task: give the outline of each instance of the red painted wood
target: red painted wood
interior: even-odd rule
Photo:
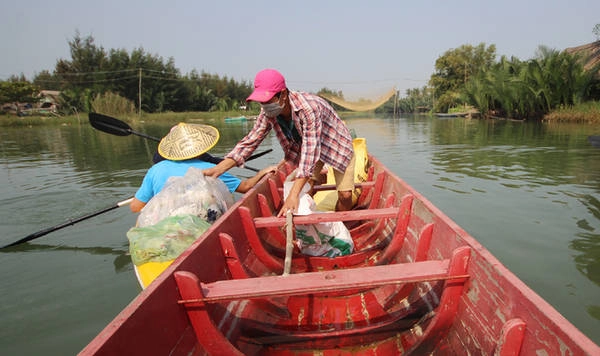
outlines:
[[[379,202],[382,196],[382,194],[384,187],[384,183],[386,178],[386,174],[381,173],[377,175],[374,190],[372,191],[372,195],[371,200],[369,204],[369,209],[371,209],[375,208],[379,206]]]
[[[519,356],[525,333],[526,325],[521,319],[516,318],[510,320],[505,323],[502,329],[502,333],[500,341],[498,345],[498,350],[493,354],[499,356]]]
[[[316,192],[319,191],[328,191],[337,189],[335,184],[322,184],[320,185],[314,185],[312,189],[312,190]],[[355,188],[360,189],[370,188],[374,186],[374,182],[364,182],[362,183],[355,183]]]
[[[241,219],[241,223],[245,232],[247,240],[253,252],[256,256],[266,267],[268,269],[277,273],[283,273],[283,262],[275,258],[270,254],[266,250],[262,244],[258,235],[250,210],[246,207],[239,207],[238,211]]]
[[[366,267],[358,269],[347,269],[331,271],[293,274],[285,276],[274,276],[260,277],[241,280],[227,280],[204,284],[202,286],[204,301],[209,302],[228,300],[245,299],[302,294],[311,294],[350,289],[371,288],[388,284],[396,284],[438,280],[447,277],[454,278],[448,272],[448,260],[436,260],[407,264],[400,264]]]
[[[268,180],[270,197],[274,208],[276,210],[282,205],[282,201],[280,195],[278,191],[278,188],[274,179],[270,178]]]
[[[415,262],[422,261],[426,260],[428,251],[430,247],[431,241],[433,235],[434,223],[430,223],[425,225],[419,234],[419,238],[417,247],[414,259]]]
[[[388,247],[383,253],[379,263],[380,264],[392,263],[395,258],[401,250],[407,231],[411,213],[412,204],[414,197],[411,195],[407,195],[402,198],[397,218],[396,227],[392,241]]]
[[[398,212],[398,208],[384,208],[380,209],[362,210],[357,210],[337,212],[329,212],[317,213],[306,215],[298,215],[293,217],[293,223],[300,225],[339,221],[347,221],[373,219],[377,219],[395,217]],[[262,228],[285,225],[285,217],[258,217],[253,219],[256,228]]]
[[[277,214],[276,210],[272,210],[265,195],[261,194],[258,194],[258,199],[259,209],[261,213],[262,217],[270,217]],[[267,231],[270,237],[271,238],[278,241],[284,247],[286,242],[286,237],[282,230],[278,227],[266,227]]]
[[[438,347],[438,343],[443,339],[456,318],[458,307],[465,282],[465,279],[445,280],[442,296],[437,312],[422,338],[421,342],[418,343],[407,352],[417,355],[429,355]],[[471,250],[469,247],[461,247],[456,250],[453,253],[447,275],[450,277],[464,275],[467,273]],[[415,262],[419,264],[424,262]]]
[[[417,247],[413,261],[416,262],[420,262],[426,260],[427,251],[429,250],[433,228],[434,224],[428,224],[422,229],[420,233]],[[386,310],[391,308],[405,298],[412,292],[415,287],[414,284],[408,284],[403,286],[396,293],[389,296],[386,301],[384,307]]]
[[[413,195],[410,219],[400,249],[392,259],[397,263],[427,262],[451,259],[453,250],[465,247],[471,250],[467,267],[468,280],[432,281],[363,287],[321,292],[301,291],[291,295],[208,303],[204,305],[205,315],[212,322],[211,331],[224,337],[219,341],[249,355],[390,355],[431,353],[435,355],[460,354],[483,355],[503,354],[599,355],[600,348],[576,328],[500,263],[489,251],[418,192],[392,173],[375,158],[370,156],[373,187],[364,187],[359,200],[359,207],[387,207],[383,197]],[[181,305],[177,301],[182,299],[173,274],[180,271],[190,271],[208,285],[237,276],[267,276],[277,272],[276,246],[265,228],[255,229],[253,219],[261,216],[259,194],[265,195],[273,212],[281,197],[282,179],[294,168],[286,164],[281,173],[256,185],[187,250],[82,350],[81,355],[206,355],[207,349],[196,341],[196,334],[186,310],[195,308],[193,304]],[[381,220],[388,221],[370,246],[351,255],[335,258],[296,256],[292,265],[293,275],[303,271],[336,272],[344,268],[361,269],[378,263],[394,234],[396,213],[387,218],[361,219],[362,233],[368,233]],[[241,217],[242,207],[247,210],[246,226]],[[521,320],[527,326],[522,328],[514,320]],[[247,233],[246,227],[253,229],[256,236]],[[229,241],[224,244],[220,236],[228,236]],[[392,208],[399,209],[400,202],[394,202]],[[276,263],[263,262],[265,256]],[[257,288],[249,283],[250,292]]]
[[[368,198],[370,192],[373,188],[374,186],[365,186],[360,190],[360,194],[357,200],[357,206],[358,208],[362,208],[366,207],[365,202],[367,202],[367,196]],[[374,182],[374,167],[370,166],[367,170],[367,177],[366,182],[370,183]]]
[[[232,279],[241,279],[250,277],[247,272],[242,265],[241,260],[237,252],[231,236],[225,233],[220,233],[219,236],[223,253],[225,257],[228,268],[230,274]]]
[[[203,302],[199,302],[187,306],[187,313],[196,334],[198,341],[209,355],[237,355],[241,356],[244,354],[233,346],[229,340],[223,335],[214,323],[212,318],[209,315]],[[177,271],[174,275],[176,281],[182,298],[196,298],[202,294],[197,278],[193,273],[182,271]]]
[[[381,240],[383,229],[393,223],[388,219],[375,219],[371,220],[368,220],[350,231],[350,232],[355,244],[355,250],[360,250],[371,247],[377,243],[377,240]],[[389,208],[394,207],[396,202],[396,196],[392,191],[387,198],[384,207]],[[365,231],[370,228],[370,231]]]

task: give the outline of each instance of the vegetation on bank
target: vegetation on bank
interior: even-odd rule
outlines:
[[[543,120],[547,122],[573,122],[595,124],[600,124],[600,101],[591,101],[568,107],[562,107],[555,110],[544,116]]]

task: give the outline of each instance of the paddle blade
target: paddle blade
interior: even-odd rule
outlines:
[[[600,148],[600,136],[590,136],[589,135],[588,140],[593,147],[595,147]]]
[[[120,136],[127,136],[132,134],[132,130],[130,126],[126,123],[122,121],[116,119],[102,114],[91,112],[93,113],[89,113],[89,119],[90,123],[94,128],[107,133]]]

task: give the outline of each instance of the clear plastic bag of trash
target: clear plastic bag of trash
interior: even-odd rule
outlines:
[[[141,227],[154,225],[163,219],[170,216],[192,214],[212,224],[216,220],[227,211],[230,206],[234,204],[233,196],[229,191],[226,185],[221,180],[210,177],[205,177],[200,169],[190,167],[183,177],[170,177],[161,191],[150,200],[140,213],[136,226]]]
[[[353,252],[354,244],[348,229],[341,220],[336,222],[326,222],[307,225],[295,225],[296,241],[301,252],[306,255],[315,256],[336,257],[350,254]],[[317,211],[316,203],[309,194],[310,187],[307,182],[302,189],[299,198],[299,205],[295,215],[306,215],[314,213],[319,213],[328,214],[325,212],[321,212]],[[284,199],[286,199],[293,185],[294,171],[286,179],[284,183]]]
[[[129,241],[129,248],[132,260],[135,265],[140,265],[149,262],[163,262],[175,259],[184,251],[211,226],[208,222],[194,215],[180,215],[178,216],[170,216],[151,226],[141,227],[133,227],[127,233],[127,237]]]

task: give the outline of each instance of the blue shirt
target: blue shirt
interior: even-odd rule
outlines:
[[[179,177],[184,176],[187,171],[191,166],[202,170],[210,168],[215,166],[215,164],[196,159],[180,161],[163,160],[155,164],[149,169],[144,178],[142,184],[134,196],[142,202],[147,203],[152,197],[160,192],[165,184],[168,178],[174,176]],[[224,173],[218,178],[226,184],[230,192],[234,192],[241,183],[240,179],[228,173]]]

